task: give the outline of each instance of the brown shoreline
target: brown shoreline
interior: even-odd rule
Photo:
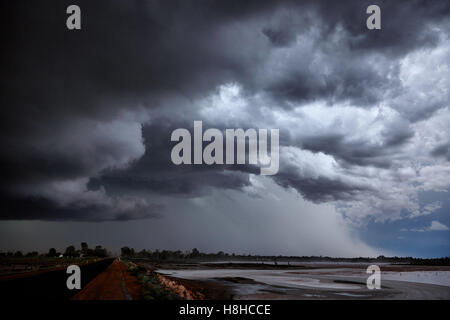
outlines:
[[[218,281],[214,281],[210,280],[209,281],[195,280],[184,279],[172,277],[164,275],[165,278],[169,279],[173,282],[183,286],[188,290],[193,293],[193,299],[204,300],[229,300],[233,298],[233,291],[231,286],[224,285]]]

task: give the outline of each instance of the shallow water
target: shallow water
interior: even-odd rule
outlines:
[[[237,269],[223,269],[201,270],[169,270],[158,270],[158,272],[180,278],[195,280],[203,280],[219,278],[234,277],[241,277],[254,280],[256,282],[272,286],[276,286],[296,288],[302,288],[306,287],[310,288],[347,289],[351,290],[360,289],[361,285],[336,283],[328,279],[313,278],[298,274],[300,272],[305,273],[305,269],[300,269],[298,270],[292,269],[288,271],[284,270],[259,270]]]
[[[179,269],[175,270],[169,269],[156,270],[163,274],[185,279],[219,281],[232,287],[236,299],[287,299],[342,298],[356,299],[383,298],[382,294],[388,294],[386,290],[378,292],[368,290],[366,286],[367,275],[364,268],[360,269],[350,268],[325,268],[321,269],[300,269],[278,270],[232,269]],[[450,294],[450,271],[413,271],[411,272],[382,272],[382,281],[391,281],[389,287],[398,292],[403,291],[407,295],[412,285],[422,285],[424,294],[431,291],[431,297],[436,288],[431,285],[440,285],[446,297]],[[251,279],[255,283],[239,281],[235,278]],[[392,280],[394,280],[394,287],[392,287]],[[445,289],[446,285],[449,289]]]

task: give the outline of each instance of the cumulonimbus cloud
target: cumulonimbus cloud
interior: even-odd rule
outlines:
[[[6,19],[3,46],[9,64],[2,73],[2,85],[5,89],[0,113],[2,152],[0,158],[2,177],[0,188],[7,209],[1,219],[58,219],[103,220],[154,217],[162,208],[152,200],[152,194],[179,197],[200,197],[213,188],[249,190],[254,169],[250,166],[176,167],[170,161],[170,131],[176,128],[189,126],[193,120],[203,120],[207,126],[218,128],[280,128],[280,173],[272,179],[281,186],[295,189],[306,199],[317,203],[332,202],[349,219],[355,220],[373,217],[380,220],[400,218],[404,209],[412,216],[429,214],[431,209],[418,202],[418,194],[424,190],[442,191],[448,189],[449,95],[448,91],[449,47],[449,4],[445,1],[396,3],[383,1],[383,7],[392,14],[383,16],[383,27],[390,32],[368,33],[365,29],[365,4],[358,1],[335,4],[313,1],[238,2],[181,1],[168,3],[164,1],[117,3],[80,1],[83,13],[83,30],[73,34],[64,29],[64,3],[41,2],[32,5],[47,13],[40,15],[20,1],[10,5],[16,14]],[[67,193],[47,193],[54,185],[79,187]]]

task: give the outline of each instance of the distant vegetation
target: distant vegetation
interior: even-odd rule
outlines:
[[[102,258],[107,257],[111,255],[106,249],[99,245],[98,245],[93,249],[89,249],[87,242],[82,242],[79,250],[75,246],[71,245],[66,248],[64,252],[59,252],[54,248],[50,248],[47,253],[41,253],[41,254],[36,251],[29,252],[23,255],[22,251],[11,252],[13,251],[4,252],[0,252],[0,258],[21,258],[25,257],[28,258],[47,257],[54,258],[63,257],[67,258],[84,257],[93,257]]]
[[[220,251],[216,253],[204,253],[195,248],[190,251],[172,250],[145,250],[137,251],[133,248],[125,246],[121,248],[121,257],[133,259],[143,259],[153,261],[178,262],[191,261],[237,261],[282,263],[299,262],[329,262],[368,263],[366,262],[420,265],[450,266],[450,256],[439,258],[428,259],[409,257],[392,257],[378,256],[377,258],[369,257],[342,258],[322,256],[279,256],[247,255],[231,253]],[[0,258],[78,258],[90,257],[95,258],[103,258],[113,255],[100,245],[90,248],[86,242],[82,242],[78,250],[74,245],[68,246],[62,253],[51,247],[47,253],[39,253],[36,251],[25,253],[18,251],[0,252]]]
[[[306,262],[332,262],[365,263],[369,262],[378,263],[408,264],[413,265],[423,265],[446,266],[450,265],[450,256],[441,258],[428,259],[409,257],[391,257],[379,256],[376,258],[367,257],[341,258],[321,256],[271,256],[231,254],[220,251],[216,253],[204,253],[195,248],[190,251],[184,252],[178,250],[174,251],[168,250],[143,250],[136,252],[133,248],[123,247],[121,250],[121,256],[126,258],[141,259],[154,261],[181,262],[189,260],[206,261],[232,261],[271,262],[275,263]]]
[[[61,252],[52,247],[45,253],[39,253],[36,251],[29,252],[24,254],[22,251],[18,251],[0,252],[0,275],[5,275],[23,272],[42,270],[52,268],[56,266],[63,266],[72,264],[76,261],[77,264],[83,264],[93,262],[111,255],[106,249],[99,245],[92,249],[88,247],[87,243],[83,242],[78,250],[75,246],[71,245]]]

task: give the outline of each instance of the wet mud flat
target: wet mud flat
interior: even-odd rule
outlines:
[[[368,265],[360,264],[356,265],[337,264],[281,265],[269,265],[249,263],[224,263],[174,264],[167,263],[151,265],[157,272],[176,281],[193,290],[202,290],[206,299],[235,299],[239,300],[254,299],[387,299],[450,299],[450,267],[440,266],[381,265],[382,273],[382,285],[380,290],[371,290],[367,288],[366,281],[369,275],[365,273]]]

